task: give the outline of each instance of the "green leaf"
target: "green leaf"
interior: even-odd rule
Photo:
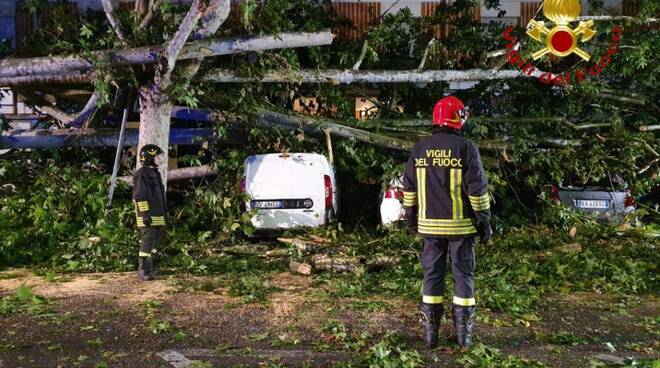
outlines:
[[[16,296],[19,301],[30,301],[32,298],[33,294],[31,289],[32,288],[25,285],[20,285],[16,290]]]

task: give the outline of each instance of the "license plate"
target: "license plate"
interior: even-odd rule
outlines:
[[[609,201],[605,200],[576,200],[576,206],[579,208],[605,209],[609,207]]]
[[[255,201],[253,204],[254,207],[260,209],[274,209],[281,208],[283,205],[282,201]]]

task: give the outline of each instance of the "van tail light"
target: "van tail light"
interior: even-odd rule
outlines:
[[[333,204],[333,200],[332,183],[330,178],[328,175],[324,175],[325,193],[325,203],[326,209],[327,209],[331,208]]]
[[[560,201],[558,187],[554,185],[552,185],[551,188],[550,197],[551,199],[556,201]]]
[[[243,193],[247,192],[246,191],[246,179],[247,178],[243,177],[240,182],[240,191]]]
[[[633,196],[628,191],[625,201],[625,207],[630,207],[635,205],[635,200]]]

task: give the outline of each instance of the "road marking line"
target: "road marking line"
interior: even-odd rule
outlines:
[[[169,363],[176,368],[188,368],[193,362],[187,358],[183,355],[175,351],[171,350],[167,350],[162,352],[157,353],[157,357],[158,356]]]

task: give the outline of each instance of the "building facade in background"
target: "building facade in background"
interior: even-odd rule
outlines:
[[[383,1],[353,1],[339,0],[333,2],[334,6],[338,13],[347,18],[353,23],[353,27],[344,27],[337,30],[340,36],[352,39],[360,38],[378,18],[385,12],[395,13],[402,9],[408,8],[414,16],[431,16],[438,7],[451,6],[452,1],[423,1],[419,0]],[[19,42],[33,34],[39,25],[49,21],[51,14],[47,8],[32,14],[21,8],[20,2],[12,0],[0,0],[0,39],[9,40],[13,48]],[[512,25],[525,25],[534,17],[541,2],[539,1],[500,0],[500,8],[505,11],[504,17],[498,18],[499,10],[489,9],[483,6],[473,8],[472,13],[475,19],[484,23],[492,21],[498,21]],[[634,0],[604,0],[605,11],[610,14],[627,15],[635,16],[639,9]],[[80,12],[91,10],[102,11],[101,0],[72,0],[68,4],[58,5],[68,7],[67,11]],[[132,1],[113,0],[115,7],[130,8]],[[442,38],[452,31],[448,28],[442,29],[438,28],[435,33],[437,37]],[[589,14],[589,5],[587,0],[582,0],[582,11],[583,15]],[[233,1],[233,7],[237,8],[240,1]]]

